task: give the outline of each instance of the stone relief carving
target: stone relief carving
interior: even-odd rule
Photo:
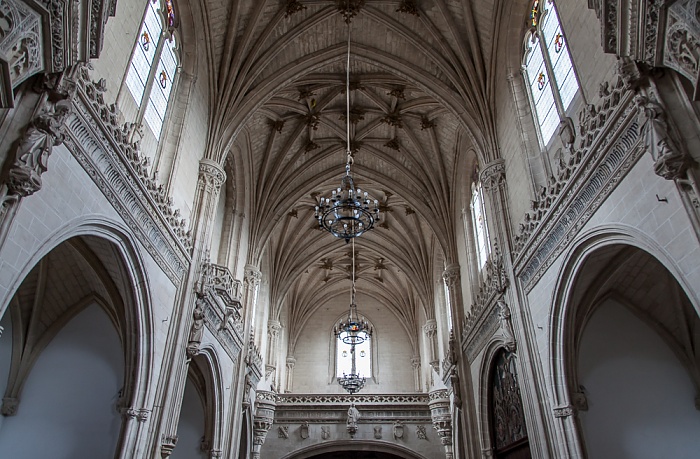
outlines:
[[[331,438],[331,434],[330,427],[328,426],[322,426],[321,429],[321,437],[323,440],[327,440]]]
[[[512,325],[510,307],[502,300],[497,300],[498,312],[502,336],[504,341],[504,347],[510,352],[515,352],[516,348],[516,342]]]
[[[289,427],[287,426],[279,426],[278,429],[278,438],[287,439],[289,438]]]
[[[204,331],[204,312],[202,307],[204,303],[204,299],[202,297],[198,297],[196,301],[193,313],[193,320],[190,331],[186,350],[188,357],[192,358],[198,354]]]
[[[300,427],[299,431],[301,439],[308,439],[309,437],[309,423],[307,422],[303,424]]]
[[[15,0],[4,0],[0,6],[0,54],[5,60],[9,72],[11,88],[14,88],[28,78],[44,69],[42,46],[43,38],[41,22],[41,15],[23,2]]]
[[[374,426],[373,428],[374,434],[374,438],[377,439],[382,439],[382,426]]]
[[[416,434],[417,438],[423,440],[427,440],[427,433],[425,428],[423,425],[419,425],[417,426],[416,427]]]
[[[347,415],[346,428],[351,437],[354,438],[354,436],[357,431],[358,427],[357,423],[361,417],[360,411],[356,408],[354,403],[349,407]]]
[[[399,440],[403,439],[404,435],[404,426],[402,422],[400,421],[395,421],[393,425],[393,434],[394,440]]]
[[[674,180],[683,177],[691,162],[689,157],[674,139],[666,118],[665,112],[659,104],[645,96],[639,95],[634,98],[640,109],[640,124],[646,147],[649,151],[654,161],[654,169],[656,174],[668,180]]]

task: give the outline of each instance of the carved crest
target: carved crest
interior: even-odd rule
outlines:
[[[300,428],[299,433],[300,431],[300,437],[303,439],[308,439],[309,437],[309,424],[307,423],[305,423],[301,425]]]
[[[398,440],[403,438],[404,434],[404,426],[402,422],[400,421],[396,421],[393,426],[393,435],[395,440]]]

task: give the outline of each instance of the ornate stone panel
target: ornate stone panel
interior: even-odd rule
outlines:
[[[12,89],[33,75],[44,69],[45,65],[42,49],[43,35],[41,24],[41,15],[23,2],[16,0],[3,0],[0,4],[0,63],[2,78],[3,107],[12,106]]]

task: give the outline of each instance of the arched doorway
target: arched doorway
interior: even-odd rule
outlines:
[[[427,458],[403,445],[398,445],[380,441],[366,441],[360,442],[354,441],[335,441],[311,446],[286,455],[280,459],[427,459]]]
[[[490,419],[494,457],[510,459],[529,459],[531,455],[527,433],[525,419],[515,361],[515,354],[501,348],[496,354],[493,361],[490,378],[489,399],[489,405]]]
[[[578,269],[569,296],[568,311],[571,348],[568,369],[572,377],[568,389],[578,413],[578,424],[587,456],[645,459],[660,457],[693,458],[699,449],[700,412],[696,408],[700,377],[700,318],[684,290],[670,271],[656,258],[644,250],[626,244],[614,244],[601,247],[589,253]]]

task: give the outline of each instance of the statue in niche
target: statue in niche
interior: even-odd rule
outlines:
[[[645,143],[654,161],[654,170],[656,174],[668,180],[681,179],[691,162],[690,159],[673,139],[664,109],[656,102],[644,96],[637,96],[635,100],[641,109],[641,115],[642,127],[645,138]]]
[[[505,347],[509,352],[514,352],[516,348],[516,342],[513,329],[510,310],[507,304],[502,299],[497,301],[499,319]]]
[[[204,331],[204,313],[202,308],[203,298],[198,298],[193,313],[193,321],[190,332],[187,348],[187,355],[191,358],[198,354]]]
[[[361,416],[359,411],[355,406],[353,402],[348,410],[347,426],[357,427],[357,423]]]

